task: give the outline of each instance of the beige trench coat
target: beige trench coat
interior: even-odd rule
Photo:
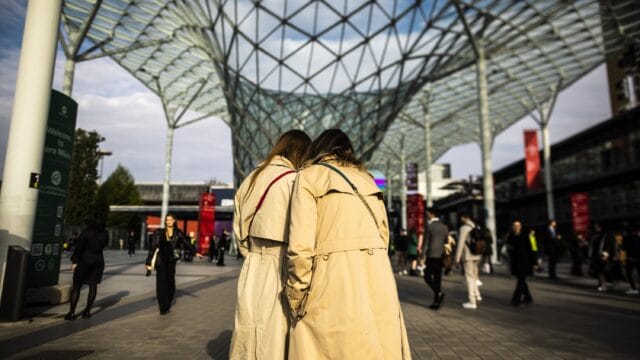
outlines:
[[[249,233],[249,225],[258,203],[267,187],[277,176],[294,168],[286,158],[277,156],[260,175],[250,193],[248,187],[252,174],[246,178],[236,193],[234,216],[234,234],[240,250],[245,259],[239,278],[238,285],[234,330],[230,350],[230,359],[285,359],[287,348],[288,319],[285,296],[283,292],[286,275],[286,247],[288,227],[288,211],[295,174],[286,175],[273,185],[266,196],[262,206],[256,215]]]
[[[410,351],[394,278],[387,252],[389,236],[386,212],[380,191],[369,174],[354,167],[344,167],[329,161],[346,175],[368,202],[375,216],[375,222],[365,206],[345,180],[332,170],[320,165],[309,166],[298,173],[291,201],[291,219],[289,236],[287,294],[288,302],[292,311],[305,312],[304,316],[292,325],[290,334],[289,359],[410,359]]]

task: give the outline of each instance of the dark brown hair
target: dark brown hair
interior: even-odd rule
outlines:
[[[327,129],[312,142],[307,155],[307,159],[306,163],[311,164],[321,161],[323,157],[331,156],[335,157],[339,164],[355,166],[364,170],[364,165],[355,155],[352,144],[348,136],[341,129]]]
[[[310,137],[304,132],[300,130],[290,130],[282,134],[263,162],[258,167],[254,172],[250,181],[247,194],[250,194],[260,173],[267,167],[274,157],[279,155],[288,159],[296,169],[301,167],[305,158],[305,154],[311,142]]]

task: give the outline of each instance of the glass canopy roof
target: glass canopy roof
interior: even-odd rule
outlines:
[[[109,56],[162,98],[171,125],[180,126],[197,119],[180,122],[186,110],[223,118],[232,129],[235,178],[240,181],[264,156],[281,132],[297,127],[315,136],[326,128],[340,127],[350,135],[357,149],[371,167],[397,169],[401,143],[405,146],[407,159],[425,164],[425,108],[432,133],[432,153],[435,160],[453,146],[479,140],[475,56],[469,34],[484,40],[487,58],[490,112],[493,134],[501,131],[602,63],[606,56],[640,40],[640,7],[637,1],[588,1],[436,0],[432,1],[368,0],[322,1],[158,0],[64,0],[63,17],[65,50],[76,62]],[[76,55],[67,50],[74,42],[79,43]]]

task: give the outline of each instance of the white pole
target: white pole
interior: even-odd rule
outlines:
[[[406,162],[406,158],[404,146],[404,138],[401,145],[401,175],[400,184],[401,206],[401,212],[400,216],[401,220],[401,228],[406,230],[407,226],[407,183]]]
[[[75,65],[75,61],[68,58],[65,63],[65,68],[63,82],[62,92],[67,96],[71,97],[73,88],[74,77]]]
[[[427,199],[426,203],[428,208],[433,207],[432,177],[432,173],[431,169],[432,165],[432,152],[431,131],[429,118],[429,114],[427,109],[425,106],[425,118],[424,122],[425,130],[425,135],[426,169],[426,191]]]
[[[169,199],[170,195],[170,188],[171,166],[173,146],[173,137],[175,128],[173,126],[169,126],[167,132],[166,148],[165,161],[165,173],[163,187],[162,197],[161,218],[161,227],[164,228],[164,220],[168,212]]]
[[[485,226],[490,232],[493,240],[493,245],[492,262],[497,264],[497,247],[494,186],[491,155],[492,145],[493,140],[492,136],[491,121],[489,115],[489,103],[485,51],[483,39],[478,39],[477,79],[478,85],[478,95],[480,122],[481,142],[483,174],[483,194],[484,204]]]
[[[62,0],[30,0],[28,4],[15,90],[15,94],[4,165],[2,191],[0,195],[0,292],[2,290],[8,245],[18,245],[30,249],[37,202],[38,190],[29,187],[30,173],[40,173],[41,169],[56,51]]]
[[[547,207],[548,220],[555,219],[554,203],[551,160],[549,134],[548,124],[549,124],[549,114],[546,110],[543,114],[544,117],[541,122],[541,128],[543,148],[543,159],[544,169],[545,187]]]

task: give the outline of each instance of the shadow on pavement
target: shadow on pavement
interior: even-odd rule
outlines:
[[[3,359],[31,348],[51,342],[90,328],[96,326],[128,316],[151,307],[156,306],[155,299],[155,294],[150,296],[145,296],[129,303],[116,307],[111,308],[105,307],[105,311],[101,311],[90,319],[78,319],[74,321],[65,321],[49,327],[43,328],[21,335],[0,341],[0,359]],[[184,292],[194,292],[223,283],[232,279],[232,276],[224,276],[198,282],[194,284],[184,286],[178,296],[184,295]],[[117,301],[110,297],[112,305],[118,302],[122,295]],[[102,299],[102,303],[106,299]]]
[[[120,291],[114,294],[108,296],[99,300],[94,303],[94,308],[98,308],[97,310],[93,310],[92,315],[95,315],[102,312],[107,309],[117,304],[123,298],[129,295],[131,293],[127,290],[128,291]]]
[[[229,350],[232,333],[230,330],[226,330],[219,334],[217,338],[210,341],[207,345],[207,351],[208,355],[212,358],[216,360],[227,360],[229,357]]]

